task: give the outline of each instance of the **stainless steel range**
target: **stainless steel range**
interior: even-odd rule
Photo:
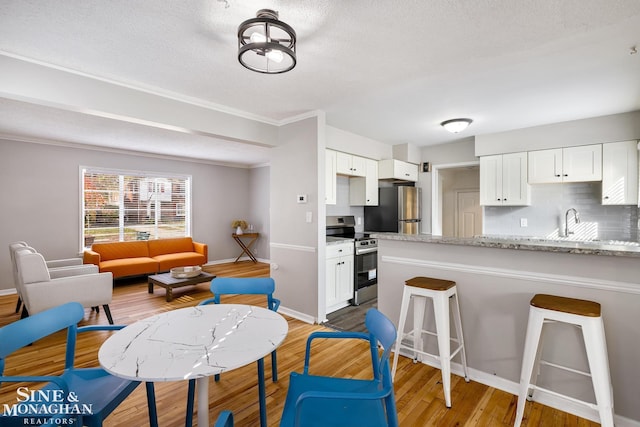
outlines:
[[[336,238],[354,239],[354,296],[352,301],[352,305],[358,305],[371,300],[377,297],[377,240],[370,237],[368,233],[355,233],[355,220],[354,216],[327,216],[326,221],[326,236]]]

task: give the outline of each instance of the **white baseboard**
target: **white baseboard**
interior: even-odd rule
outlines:
[[[278,307],[278,312],[286,315],[301,321],[310,324],[316,323],[316,319],[312,316],[293,310],[283,306]]]
[[[0,292],[0,296],[10,295],[15,294],[17,294],[17,292],[15,288],[10,288],[8,289],[1,289]]]

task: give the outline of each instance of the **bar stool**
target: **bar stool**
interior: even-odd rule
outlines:
[[[613,427],[613,393],[610,377],[606,344],[600,304],[595,302],[543,294],[536,294],[530,302],[529,317],[524,350],[516,415],[514,426],[519,427],[523,417],[525,406],[525,399],[532,400],[534,390],[542,391],[589,407],[598,411],[602,427]],[[562,322],[574,325],[581,328],[584,340],[590,372],[583,372],[573,369],[541,361],[542,335],[543,323]],[[557,368],[591,377],[593,384],[596,400],[596,405],[536,386],[536,380],[539,372],[538,368],[541,363],[546,363]]]
[[[406,281],[404,288],[398,329],[399,333],[394,352],[394,359],[392,371],[392,379],[395,375],[400,349],[407,349],[414,353],[414,362],[422,360],[422,356],[431,357],[440,362],[446,407],[451,408],[451,359],[460,352],[465,381],[469,382],[459,306],[457,296],[456,282],[452,281],[425,277],[415,277]],[[424,330],[424,321],[426,298],[432,298],[436,332]],[[438,348],[439,355],[424,352],[422,334],[437,336]],[[404,331],[409,305],[413,298],[414,313],[413,330],[406,333]],[[453,314],[454,325],[456,330],[456,338],[452,338],[450,332],[450,300],[454,301]],[[404,337],[413,337],[413,347],[401,344]],[[451,340],[459,346],[451,353]]]

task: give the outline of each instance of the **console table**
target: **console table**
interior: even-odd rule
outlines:
[[[251,233],[237,234],[233,233],[232,236],[233,238],[238,244],[242,249],[242,251],[239,255],[234,262],[238,262],[238,261],[243,254],[247,254],[251,260],[255,263],[257,263],[257,259],[251,251],[251,247],[259,237],[259,233]],[[250,239],[247,244],[242,240],[243,238]]]

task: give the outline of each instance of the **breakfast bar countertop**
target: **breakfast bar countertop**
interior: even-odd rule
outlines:
[[[498,236],[492,235],[469,238],[447,237],[424,234],[412,235],[406,234],[381,232],[372,234],[372,237],[380,239],[429,243],[455,245],[508,249],[566,253],[626,257],[640,257],[640,243],[636,242],[616,241],[580,241],[565,239],[550,239],[522,236]]]

